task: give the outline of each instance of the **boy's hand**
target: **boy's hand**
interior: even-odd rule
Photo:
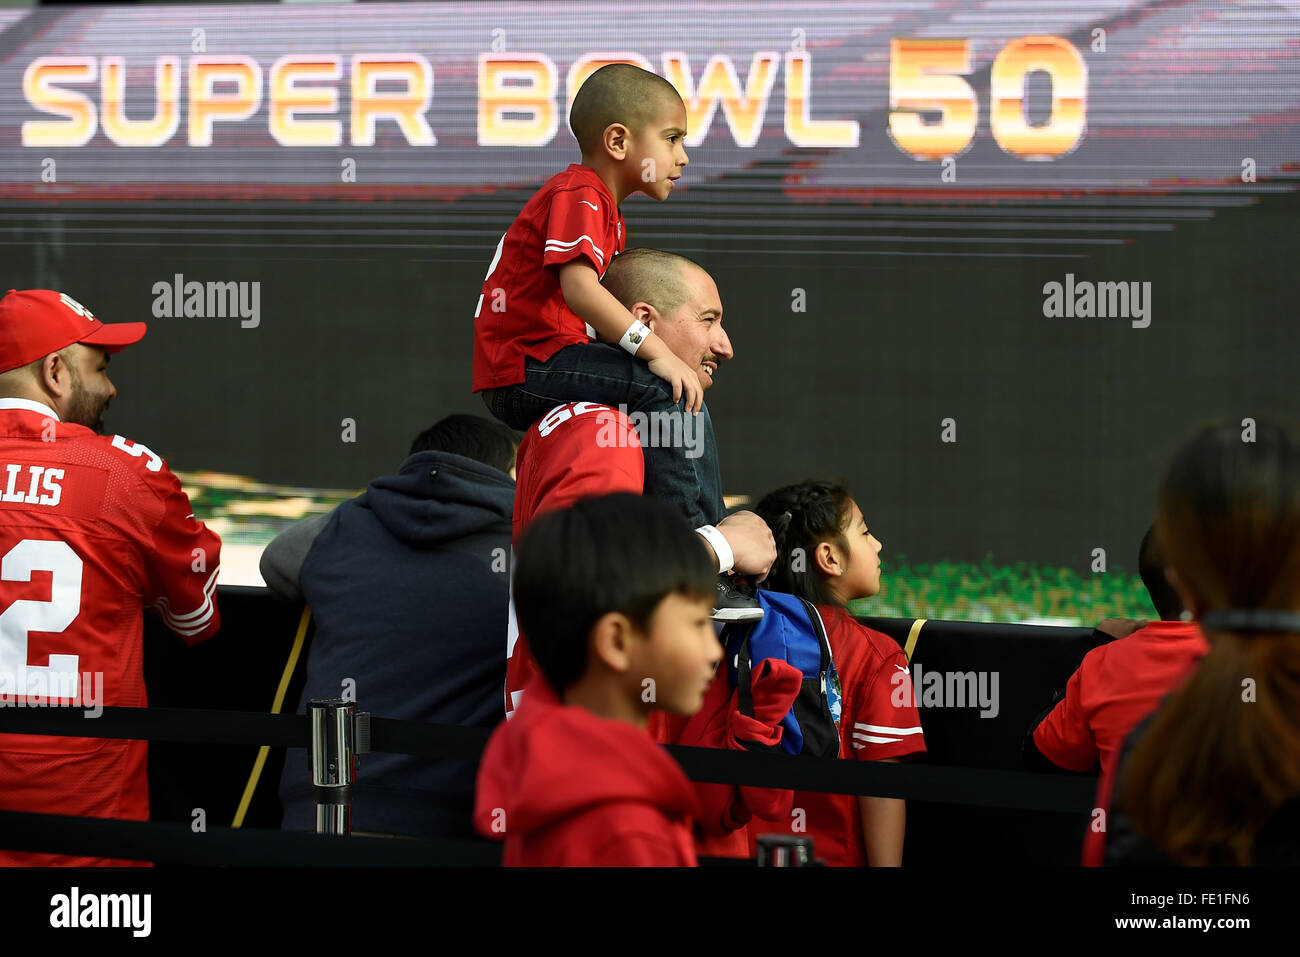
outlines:
[[[652,373],[672,385],[672,396],[675,403],[685,395],[687,411],[694,414],[699,412],[703,401],[703,391],[696,372],[674,354],[669,353],[648,361],[647,366]]]

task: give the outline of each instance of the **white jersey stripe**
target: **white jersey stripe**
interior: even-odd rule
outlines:
[[[860,734],[855,732],[854,735],[855,742],[859,740],[871,743],[901,743],[901,739],[895,738]]]
[[[595,244],[593,239],[588,235],[584,234],[575,240],[567,242],[556,240],[547,240],[544,247],[544,251],[552,251],[563,252],[571,249],[585,240],[596,254],[601,266],[605,264],[605,255],[602,249]]]
[[[922,728],[918,726],[907,728],[885,726],[881,726],[859,723],[854,723],[855,730],[888,734],[905,735],[922,733]]]
[[[183,614],[178,614],[170,610],[170,600],[164,596],[155,601],[151,607],[156,607],[168,618],[181,623],[185,623],[200,616],[210,617],[210,609],[212,605],[211,595],[216,589],[216,581],[219,565],[212,573],[203,590],[205,601],[194,611]]]
[[[219,565],[213,569],[204,587],[202,604],[194,611],[179,616],[171,611],[169,599],[164,595],[147,607],[157,610],[162,620],[168,627],[179,635],[186,636],[199,633],[205,629],[211,620],[216,610],[213,595],[216,589]]]

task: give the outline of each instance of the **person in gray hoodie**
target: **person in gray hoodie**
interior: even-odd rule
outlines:
[[[451,415],[419,435],[396,474],[375,479],[362,494],[327,513],[297,522],[269,543],[259,563],[264,580],[278,597],[310,605],[316,629],[306,664],[307,676],[298,714],[312,698],[354,697],[360,709],[383,717],[492,728],[499,720],[504,676],[514,461],[518,436],[502,424],[479,416]],[[376,753],[362,759],[353,796],[353,831],[430,838],[471,840],[475,761]],[[304,749],[289,749],[280,786],[285,830],[313,830],[315,807]]]

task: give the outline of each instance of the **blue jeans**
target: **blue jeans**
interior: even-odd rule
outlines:
[[[544,362],[525,359],[525,382],[497,389],[492,400],[492,414],[512,428],[524,431],[553,408],[567,402],[588,401],[625,409],[638,432],[645,460],[644,493],[672,504],[695,526],[715,523],[723,517],[714,436],[706,408],[697,417],[684,410],[684,399],[674,403],[668,383],[651,373],[646,364],[612,343],[595,343],[565,347]]]

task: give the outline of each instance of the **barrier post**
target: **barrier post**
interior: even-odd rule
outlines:
[[[776,834],[764,834],[757,838],[757,867],[804,867],[815,866],[813,838]]]
[[[348,836],[351,832],[352,786],[356,778],[357,756],[355,745],[355,705],[342,699],[312,699],[308,706],[311,729],[309,760],[316,803],[316,833]]]

